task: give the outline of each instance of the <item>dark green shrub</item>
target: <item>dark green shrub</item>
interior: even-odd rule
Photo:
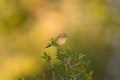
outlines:
[[[60,61],[58,62],[60,63],[54,63],[52,60],[51,56],[46,52],[43,53],[45,54],[41,57],[45,59],[48,64],[47,68],[47,72],[49,73],[40,73],[35,75],[34,79],[37,80],[92,80],[92,76],[93,74],[92,70],[89,70],[90,61],[89,60],[85,60],[84,58],[84,54],[78,53],[73,53],[70,48],[65,49],[59,48],[60,49],[56,48],[57,49],[56,52],[56,60]],[[53,41],[55,41],[52,37],[51,39],[51,43],[50,43],[51,45],[56,47],[56,43]],[[49,76],[49,77],[46,76],[50,75]]]

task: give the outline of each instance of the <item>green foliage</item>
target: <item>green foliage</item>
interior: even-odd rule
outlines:
[[[73,53],[70,48],[64,49],[59,48],[61,49],[59,49],[55,48],[57,49],[56,54],[56,60],[57,60],[61,63],[54,63],[52,60],[51,56],[46,52],[43,53],[45,54],[41,57],[45,59],[48,64],[47,69],[46,69],[48,73],[40,73],[35,75],[35,80],[92,80],[93,71],[91,70],[89,70],[90,61],[89,60],[85,60],[84,57],[86,55],[79,53]],[[51,40],[51,45],[55,46],[57,44],[53,41],[55,41],[52,37]],[[49,78],[46,76],[49,75]]]
[[[49,72],[51,72],[52,79],[46,79],[49,80],[92,80],[92,76],[93,72],[88,70],[89,64],[90,64],[89,60],[85,61],[87,60],[84,60],[84,55],[80,53],[79,53],[75,56],[76,55],[72,53],[70,49],[64,49],[66,50],[60,49],[58,51],[57,49],[56,56],[56,60],[57,58],[60,62],[60,64],[56,64],[52,62],[51,58],[48,58],[50,59],[47,58],[51,56],[45,52],[44,56],[43,57],[48,63],[49,64],[48,69]]]
[[[51,42],[52,46],[56,46],[57,44],[56,45],[56,40],[53,38],[51,38]]]
[[[51,73],[51,75],[50,73],[51,79],[46,79],[49,80],[92,80],[92,76],[93,74],[92,70],[90,71],[88,70],[90,62],[89,60],[85,60],[84,57],[84,55],[80,53],[78,53],[76,54],[71,51],[72,50],[68,48],[66,49],[57,49],[56,54],[56,59],[60,61],[60,63],[58,64],[52,62],[52,59],[50,55],[46,52],[43,53],[45,54],[41,57],[45,59],[48,64],[48,66],[47,71]],[[56,43],[55,39],[51,38],[51,43],[50,43],[51,45],[56,47]],[[40,79],[38,80],[43,80],[43,77]],[[45,75],[44,77],[46,77]]]
[[[35,80],[44,80],[45,74],[44,73],[40,73],[35,75]]]
[[[51,56],[49,55],[45,52],[44,51],[44,56],[41,56],[49,63],[51,59]]]

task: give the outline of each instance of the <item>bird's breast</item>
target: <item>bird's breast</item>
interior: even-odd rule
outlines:
[[[57,45],[63,45],[65,43],[66,39],[61,38],[56,41]]]

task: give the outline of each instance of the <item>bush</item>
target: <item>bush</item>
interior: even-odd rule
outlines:
[[[78,53],[76,53],[76,54],[72,52],[70,48],[65,49],[59,48],[60,49],[56,48],[57,49],[56,54],[56,59],[59,60],[60,64],[59,62],[58,64],[53,62],[51,56],[46,52],[43,53],[45,54],[41,57],[45,59],[48,64],[47,69],[48,73],[40,73],[35,75],[34,79],[37,80],[92,80],[92,76],[93,74],[92,70],[89,70],[90,61],[89,60],[85,60],[84,58],[84,54]],[[56,43],[53,42],[55,41],[52,37],[51,41],[51,45],[56,47]],[[51,75],[50,76],[48,79],[47,75]],[[51,74],[48,74],[49,73]]]

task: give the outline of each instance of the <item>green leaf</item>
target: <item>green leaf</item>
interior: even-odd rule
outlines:
[[[51,38],[51,42],[52,46],[56,46],[57,44],[56,45],[56,40],[53,38]]]
[[[36,80],[43,80],[45,76],[45,74],[43,73],[38,73],[40,74],[36,74],[35,77]]]
[[[43,58],[48,62],[52,61],[51,60],[51,57],[48,53],[44,52],[44,56],[41,57]]]

